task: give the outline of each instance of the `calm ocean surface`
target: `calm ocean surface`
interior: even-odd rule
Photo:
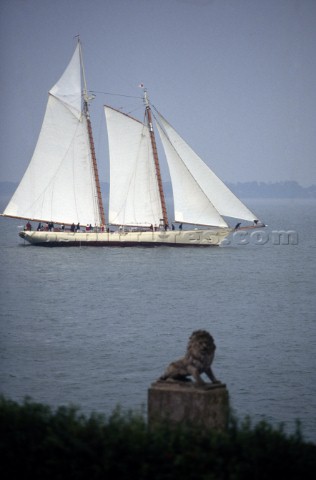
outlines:
[[[196,329],[207,329],[215,338],[217,349],[213,367],[218,378],[227,384],[233,409],[239,420],[249,415],[255,424],[263,418],[274,425],[284,424],[288,432],[295,431],[295,420],[300,419],[304,438],[316,442],[316,299],[315,272],[316,242],[315,201],[294,200],[290,201],[252,200],[245,203],[270,225],[260,237],[248,237],[245,244],[234,238],[229,246],[204,248],[45,248],[24,245],[17,235],[21,221],[0,219],[1,239],[1,344],[0,385],[2,394],[20,402],[26,395],[52,406],[75,404],[85,413],[98,412],[108,414],[119,404],[125,410],[146,411],[147,389],[160,375],[168,363],[183,355],[189,335]],[[296,231],[289,245],[278,244],[272,231]]]

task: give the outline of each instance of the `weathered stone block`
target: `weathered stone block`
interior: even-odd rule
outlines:
[[[229,409],[229,398],[228,391],[225,384],[206,384],[202,386],[198,386],[192,382],[178,382],[156,381],[148,390],[148,423],[152,425],[156,423],[167,421],[171,424],[185,424],[224,431],[227,426]]]

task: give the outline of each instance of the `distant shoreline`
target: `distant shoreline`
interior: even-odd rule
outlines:
[[[316,185],[312,185],[308,187],[302,187],[297,181],[289,181],[270,183],[254,181],[250,182],[225,183],[238,198],[279,199],[316,199]],[[0,182],[0,197],[11,197],[18,185],[18,182]],[[172,192],[171,184],[167,181],[164,185],[166,197],[171,196]],[[108,196],[109,187],[108,183],[104,182],[101,182],[101,188],[104,196]]]

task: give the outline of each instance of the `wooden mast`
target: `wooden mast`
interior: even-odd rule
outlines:
[[[99,178],[96,158],[93,138],[92,131],[91,123],[88,109],[88,105],[85,100],[85,107],[87,122],[90,147],[92,159],[93,169],[94,173],[97,192],[97,201],[100,215],[101,225],[106,225],[105,214],[103,204]]]
[[[159,191],[161,202],[163,218],[163,221],[165,228],[168,224],[168,219],[165,198],[161,175],[158,155],[155,137],[153,128],[151,111],[146,88],[144,91],[144,99],[146,107],[147,122],[148,124],[150,135],[155,165],[158,184]]]
[[[97,202],[100,218],[101,225],[105,225],[106,223],[101,191],[99,177],[94,145],[90,115],[88,106],[88,102],[91,98],[90,99],[88,95],[82,54],[80,39],[78,37],[78,41],[80,46],[80,55],[82,72],[84,87],[83,95],[84,103],[84,110],[87,121],[88,133],[93,170],[97,192]]]

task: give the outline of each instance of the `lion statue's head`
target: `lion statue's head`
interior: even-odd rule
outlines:
[[[204,330],[197,330],[192,333],[189,339],[185,356],[189,361],[199,363],[201,364],[201,367],[210,365],[212,363],[215,353],[216,346],[213,339],[212,335],[208,332]]]

